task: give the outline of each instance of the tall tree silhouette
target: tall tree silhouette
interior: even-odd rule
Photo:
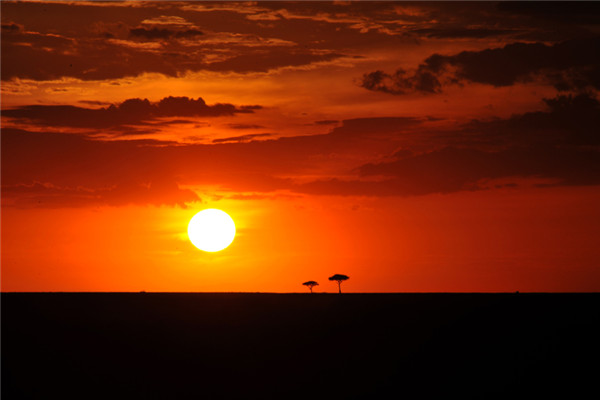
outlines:
[[[319,285],[316,281],[308,281],[301,284],[307,286],[310,290],[311,293],[313,293],[313,287]]]
[[[348,276],[341,274],[336,274],[328,278],[331,281],[336,281],[338,284],[339,293],[341,294],[341,283],[344,281],[348,280],[349,278]]]

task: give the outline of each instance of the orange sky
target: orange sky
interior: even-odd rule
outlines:
[[[369,2],[147,3],[100,3],[2,2],[2,291],[213,291],[304,292],[303,281],[318,280],[317,292],[338,290],[327,278],[337,272],[351,276],[342,288],[350,292],[452,291],[599,291],[600,285],[600,159],[599,155],[600,9],[596,3],[440,3]],[[204,253],[188,242],[187,221],[203,208],[219,208],[232,215],[239,231],[232,245],[219,253]]]

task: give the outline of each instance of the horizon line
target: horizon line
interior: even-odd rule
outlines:
[[[246,291],[232,292],[222,291],[218,292],[200,291],[147,291],[143,290],[139,291],[4,291],[0,290],[0,294],[7,294],[11,293],[22,294],[263,294],[286,295],[298,294],[299,295],[316,295],[323,294],[334,295],[357,294],[361,295],[368,294],[464,294],[598,294],[600,291],[506,291],[424,291],[380,292],[345,292],[341,293],[335,292],[317,292],[313,293],[307,292],[262,292]]]

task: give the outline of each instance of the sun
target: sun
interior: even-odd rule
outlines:
[[[188,225],[188,236],[193,245],[199,249],[208,252],[215,252],[223,250],[231,244],[234,239],[236,233],[236,229],[234,221],[228,214],[221,210],[217,209],[205,209],[193,216]]]

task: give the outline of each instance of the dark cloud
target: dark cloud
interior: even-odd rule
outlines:
[[[2,36],[2,80],[15,78],[45,80],[73,77],[86,80],[113,79],[153,72],[175,77],[190,71],[208,70],[246,72],[267,71],[288,66],[299,66],[339,58],[340,54],[360,55],[365,48],[393,49],[400,52],[409,49],[422,37],[432,39],[497,37],[520,32],[545,42],[585,36],[597,30],[597,5],[587,2],[539,4],[475,2],[468,7],[460,7],[452,2],[399,3],[395,2],[287,2],[231,3],[214,5],[204,2],[198,4],[146,2],[133,5],[87,2],[64,3],[32,2],[2,2],[2,10],[7,34]],[[43,36],[56,39],[60,36],[69,42],[43,43]],[[184,41],[163,39],[192,38],[201,35],[204,40]],[[27,27],[16,31],[16,25]],[[284,58],[289,53],[290,65]]]
[[[215,143],[240,142],[246,142],[255,139],[255,138],[272,136],[271,134],[267,133],[263,133],[261,134],[251,134],[232,137],[214,139],[212,142]]]
[[[258,110],[262,109],[262,106],[258,105],[243,105],[238,108],[242,111],[239,112],[251,113],[256,110]]]
[[[108,106],[112,104],[110,102],[94,100],[80,100],[79,103],[91,105],[96,106]]]
[[[376,91],[380,91],[391,94],[400,95],[411,92],[436,93],[441,92],[441,84],[435,74],[423,66],[420,66],[412,75],[403,69],[399,69],[393,74],[388,74],[380,70],[364,74],[362,78],[361,86],[369,90]]]
[[[250,72],[265,72],[287,66],[296,66],[307,65],[312,63],[330,61],[344,57],[344,55],[334,52],[329,52],[325,54],[321,54],[303,50],[283,49],[277,50],[273,50],[263,53],[261,57],[257,57],[256,54],[246,54],[233,57],[223,61],[214,62],[207,65],[205,69],[219,71],[232,71],[245,73]]]
[[[155,72],[170,76],[179,76],[189,71],[199,71],[204,70],[241,72],[266,72],[285,67],[297,67],[341,58],[345,56],[333,51],[323,52],[307,50],[296,46],[276,46],[269,43],[247,46],[239,38],[220,44],[206,44],[199,42],[191,47],[174,44],[164,46],[157,42],[158,47],[147,47],[148,42],[131,41],[113,38],[97,38],[71,39],[49,35],[31,34],[11,34],[2,36],[2,58],[11,62],[2,62],[1,69],[2,80],[18,78],[24,79],[45,80],[59,79],[63,77],[74,77],[84,80],[115,79],[139,75],[145,72]],[[216,55],[220,61],[206,61],[209,55]],[[130,60],[126,64],[121,60]]]
[[[504,178],[532,178],[550,181],[552,185],[600,185],[600,129],[600,101],[588,94],[574,95],[563,95],[544,100],[548,110],[514,115],[509,118],[486,121],[474,121],[457,129],[448,140],[456,145],[416,153],[408,149],[400,149],[391,156],[392,160],[364,164],[357,169],[360,179],[322,179],[299,186],[294,189],[305,193],[338,195],[404,196],[486,189],[494,187],[493,180]],[[445,143],[440,135],[437,143]]]
[[[179,190],[182,185],[218,185],[222,190],[261,193],[282,190],[293,192],[329,195],[408,196],[494,188],[500,179],[515,184],[523,177],[554,185],[600,185],[599,120],[600,104],[592,95],[577,95],[545,99],[547,110],[516,115],[509,118],[474,122],[438,131],[428,118],[363,118],[346,120],[326,134],[253,140],[256,136],[246,135],[218,140],[213,144],[180,144],[134,140],[106,142],[75,134],[31,132],[5,128],[2,133],[2,182],[7,188],[2,195],[15,205],[41,198],[49,204],[50,193],[56,203],[81,202],[114,204],[130,196],[141,204],[181,204],[180,199],[193,199],[191,193]],[[131,189],[132,195],[117,196]]]
[[[156,141],[140,140],[113,142],[92,141],[83,136],[57,133],[35,133],[10,129],[2,129],[2,206],[33,207],[69,207],[89,205],[119,205],[130,204],[179,205],[183,207],[189,202],[199,201],[198,197],[193,191],[179,187],[180,182],[169,166],[155,163],[164,158],[158,157]],[[163,147],[169,142],[161,142]]]
[[[567,185],[591,185],[600,184],[600,152],[593,150],[576,148],[540,147],[512,148],[496,152],[473,149],[445,148],[431,152],[401,159],[392,162],[376,164],[366,164],[359,169],[362,176],[379,176],[391,178],[384,181],[389,188],[389,194],[412,195],[435,193],[446,193],[464,190],[476,190],[487,188],[487,181],[500,178],[515,177],[530,177],[556,180],[556,184]]]
[[[8,23],[4,24],[1,24],[1,28],[2,32],[6,34],[9,33],[17,32],[21,30],[22,30],[22,26],[19,25],[15,23]]]
[[[529,1],[507,1],[497,3],[497,9],[502,12],[513,15],[521,15],[539,19],[545,19],[562,24],[600,24],[600,3],[592,1],[576,1],[578,2],[566,1],[538,2]]]
[[[263,126],[252,124],[228,124],[228,128],[229,127],[233,129],[238,129],[242,130],[247,129],[257,129],[264,128]]]
[[[589,94],[561,95],[551,99],[544,99],[547,110],[514,115],[506,119],[499,119],[488,121],[474,121],[462,127],[462,135],[456,135],[471,142],[460,144],[482,144],[492,148],[504,147],[513,145],[526,146],[544,145],[549,146],[595,146],[600,145],[600,102],[593,96]]]
[[[85,80],[108,79],[116,79],[128,76],[135,76],[145,71],[162,73],[166,75],[175,76],[179,68],[161,59],[159,54],[143,48],[128,47],[116,44],[104,38],[99,39],[82,38],[78,40],[50,35],[31,33],[19,33],[2,36],[2,56],[4,61],[10,58],[10,62],[1,62],[1,74],[4,81],[16,78],[40,80],[46,80],[59,79],[63,77],[75,77]],[[184,72],[187,67],[186,63],[182,63]]]
[[[159,28],[155,27],[149,28],[139,27],[130,29],[130,34],[135,37],[139,37],[152,40],[157,39],[182,38],[190,38],[199,36],[204,33],[197,29],[173,30],[174,29]]]
[[[145,185],[149,182],[174,182],[180,185],[219,185],[226,190],[253,192],[268,192],[280,189],[294,190],[291,176],[307,174],[322,174],[326,170],[335,171],[354,157],[360,160],[376,158],[395,146],[396,141],[406,140],[405,130],[419,126],[419,120],[410,118],[365,118],[353,120],[347,120],[327,134],[252,141],[232,141],[213,144],[178,144],[145,140],[101,141],[87,136],[54,132],[31,132],[4,127],[1,137],[2,184],[13,188],[11,192],[3,192],[3,199],[10,195],[14,204],[20,202],[21,195],[14,190],[14,186],[25,185],[45,191],[34,183],[43,183],[45,187],[66,188],[84,188],[86,192],[101,192],[107,188]],[[66,204],[71,196],[68,192],[62,192],[67,198],[61,200]],[[32,197],[29,193],[26,200]]]
[[[363,178],[382,177],[377,180],[370,179],[348,180],[335,179],[320,180],[300,185],[294,189],[304,193],[328,195],[365,196],[409,196],[489,189],[495,178],[519,178],[528,177],[553,180],[552,185],[600,185],[600,155],[596,150],[546,148],[530,149],[515,148],[497,152],[490,152],[473,149],[446,148],[385,163],[364,165],[359,169]]]
[[[458,67],[457,78],[480,83],[485,83],[497,86],[507,86],[517,82],[529,80],[534,73],[547,69],[559,72],[566,72],[573,68],[579,69],[592,68],[597,68],[600,63],[600,38],[572,40],[550,46],[539,43],[513,43],[497,49],[488,49],[478,52],[465,51],[453,56],[434,55],[428,58],[424,63],[431,72],[438,73],[447,66]]]
[[[364,134],[367,132],[371,131],[374,136],[383,133],[401,133],[405,129],[419,125],[423,123],[423,119],[411,117],[379,117],[377,118],[357,118],[344,120],[342,127],[337,127],[332,130],[332,134],[340,134],[348,136],[358,134]]]
[[[50,208],[66,207],[99,206],[105,205],[114,206],[119,206],[131,204],[146,205],[162,205],[187,207],[186,203],[202,201],[192,190],[180,188],[175,182],[165,181],[142,182],[131,182],[115,185],[105,188],[91,189],[80,186],[75,188],[69,187],[60,187],[46,183],[35,182],[31,184],[3,185],[3,198],[8,200],[7,206],[12,205],[21,208],[37,207]]]
[[[290,27],[284,20],[274,29],[265,29],[260,22],[247,19],[245,13],[219,10],[207,12],[182,11],[182,4],[163,5],[148,3],[135,7],[105,5],[45,3],[11,4],[3,4],[3,13],[27,27],[2,36],[2,80],[20,79],[51,80],[70,77],[86,80],[116,79],[135,76],[146,72],[159,73],[168,76],[180,76],[190,71],[266,72],[286,67],[297,67],[340,58],[345,56],[314,39],[320,35],[312,32],[309,39],[306,33],[313,31],[314,26],[328,26],[328,31],[337,32],[332,24],[307,20],[294,20]],[[162,24],[148,25],[142,21],[160,21],[167,9],[177,20],[192,21],[187,25]],[[204,40],[166,40],[171,39],[192,39],[200,37]],[[196,26],[207,26],[207,31],[199,30]],[[68,29],[58,28],[68,25]]]
[[[195,99],[186,97],[177,97],[169,96],[155,103],[137,98],[129,99],[119,104],[101,108],[91,109],[68,105],[28,105],[2,111],[3,115],[19,121],[33,123],[46,126],[63,126],[93,128],[106,128],[147,123],[157,118],[168,117],[214,117],[232,115],[239,113],[251,113],[262,107],[253,105],[237,107],[231,104],[221,104],[207,105],[202,98]],[[175,123],[188,121],[175,120]]]
[[[467,28],[449,27],[447,28],[428,28],[416,29],[410,32],[419,36],[424,36],[432,38],[485,38],[495,36],[499,36],[515,34],[515,30],[507,29],[472,28]]]
[[[487,49],[480,51],[466,51],[453,55],[434,54],[426,59],[418,68],[410,73],[400,69],[393,74],[377,71],[364,74],[360,85],[366,89],[394,94],[405,94],[411,92],[433,93],[440,92],[443,84],[454,84],[462,82],[471,82],[487,84],[499,87],[532,80],[536,75],[540,75],[559,90],[583,89],[588,88],[600,89],[600,37],[571,40],[551,45],[540,43],[511,43],[501,48]]]
[[[314,125],[328,125],[335,124],[339,122],[338,120],[318,120],[320,121],[315,121]]]

